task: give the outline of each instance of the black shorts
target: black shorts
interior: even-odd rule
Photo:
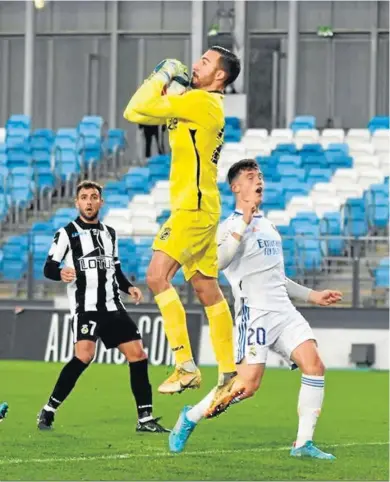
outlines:
[[[107,349],[114,348],[123,343],[131,341],[140,340],[141,336],[136,324],[125,311],[99,312],[92,311],[78,314],[73,317],[72,327],[74,343],[83,340],[97,341],[99,337]]]

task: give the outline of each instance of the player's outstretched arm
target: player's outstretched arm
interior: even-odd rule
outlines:
[[[336,303],[342,299],[342,292],[333,290],[328,290],[318,291],[310,289],[295,282],[288,278],[286,278],[286,286],[288,294],[290,298],[300,299],[307,302],[320,306],[328,306]]]
[[[178,63],[177,71],[173,68],[166,73],[161,69],[142,84],[133,96],[125,110],[124,117],[131,122],[142,123],[140,117],[149,119],[148,122],[153,124],[152,118],[158,119],[163,122],[167,119],[174,118],[190,121],[197,124],[206,126],[210,125],[209,100],[205,92],[198,90],[189,91],[181,95],[162,95],[162,91],[175,75],[179,75],[184,66],[179,61],[170,61]]]

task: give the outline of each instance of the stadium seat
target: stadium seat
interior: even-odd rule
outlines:
[[[240,123],[240,119],[237,117],[225,117],[225,126],[228,126],[234,128],[232,129],[236,129],[240,130],[241,128]]]
[[[357,237],[366,235],[368,231],[367,215],[366,217],[364,200],[361,198],[348,198],[343,208],[343,219],[344,231],[345,235]]]
[[[316,125],[316,119],[314,116],[308,115],[303,115],[301,116],[297,116],[292,122],[290,126],[293,131],[295,132],[299,130],[306,129],[304,130],[311,129],[315,129]]]
[[[322,263],[322,255],[320,241],[314,239],[310,239],[298,237],[296,241],[296,246],[297,254],[299,258],[302,268],[306,271],[320,271]]]
[[[379,129],[389,129],[390,127],[389,116],[376,116],[371,119],[368,124],[368,128],[371,132],[372,133]]]
[[[323,243],[325,244],[326,248],[327,255],[332,256],[341,256],[343,252],[344,248],[344,240],[340,236],[342,235],[341,220],[341,212],[324,212],[320,221],[320,234],[326,236],[333,237],[330,239],[326,239]]]
[[[121,129],[109,129],[107,139],[104,145],[108,152],[113,153],[115,150],[120,149],[124,149],[126,146],[126,138],[125,131]]]

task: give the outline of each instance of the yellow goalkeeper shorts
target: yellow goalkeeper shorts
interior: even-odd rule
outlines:
[[[162,251],[180,263],[183,269],[184,275],[187,282],[197,271],[206,276],[217,278],[218,274],[217,247],[217,231],[220,215],[199,210],[175,210],[161,228],[154,241],[153,246],[153,250],[158,251]]]

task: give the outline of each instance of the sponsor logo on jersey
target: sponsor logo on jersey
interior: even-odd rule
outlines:
[[[78,259],[81,271],[86,271],[90,269],[109,270],[115,270],[115,266],[113,258],[111,256],[107,256],[103,254],[101,248],[98,248]]]

